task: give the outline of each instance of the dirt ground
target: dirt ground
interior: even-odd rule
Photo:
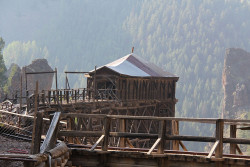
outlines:
[[[16,140],[4,137],[0,135],[0,154],[28,154],[30,153],[30,149],[31,143],[27,142],[21,141]],[[6,161],[0,160],[0,167],[18,167],[23,166],[23,163],[18,161]]]

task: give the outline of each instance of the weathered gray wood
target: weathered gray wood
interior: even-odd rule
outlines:
[[[65,154],[66,154],[67,151],[68,153],[68,148],[66,144],[63,142],[59,142],[56,147],[48,151],[50,153],[51,157],[52,158],[56,158],[60,157]]]
[[[31,154],[38,154],[40,151],[41,137],[43,129],[43,113],[41,112],[37,112],[36,117],[37,117],[36,119],[36,123],[34,124],[35,128],[35,131],[33,132],[34,134],[34,141],[32,141],[31,150]]]
[[[222,158],[223,154],[223,135],[224,125],[224,121],[222,119],[218,119],[216,122],[216,140],[220,141],[219,142],[219,143],[215,151],[215,158]]]
[[[48,131],[46,135],[46,137],[40,149],[40,153],[43,153],[48,150],[50,145],[55,143],[52,142],[56,142],[53,139],[55,133],[56,133],[58,125],[60,118],[60,116],[61,112],[55,112],[55,114],[54,115]]]
[[[217,140],[214,144],[207,157],[207,158],[211,158],[213,153],[217,147],[219,143],[219,140]]]
[[[166,132],[166,121],[164,120],[162,120],[159,125],[159,129],[158,138],[161,138],[160,143],[159,142],[157,153],[162,154],[164,153],[165,143],[166,134],[165,136]]]
[[[179,135],[179,121],[177,121],[173,120],[172,123],[172,134],[175,135]],[[175,139],[172,143],[173,146],[172,147],[173,150],[179,150],[179,146],[180,142],[179,144],[180,141],[176,140]]]
[[[150,155],[157,146],[158,146],[162,139],[160,138],[159,137],[156,141],[147,153],[147,155]]]
[[[58,136],[62,136],[75,137],[100,137],[98,136],[102,135],[102,131],[86,131],[70,130],[63,130],[58,132]]]
[[[99,145],[102,140],[103,140],[105,136],[103,134],[91,148],[90,151],[93,151],[97,146],[98,145]]]
[[[36,145],[34,145],[39,143],[36,142],[40,142],[37,140],[39,140],[39,136],[38,136],[39,134],[35,132],[39,129],[35,129],[38,128],[37,125],[37,111],[38,107],[37,109],[38,105],[37,103],[38,97],[38,81],[36,81],[36,85],[35,98],[35,109],[34,114],[33,129],[32,136],[31,151],[34,155],[35,154],[39,152],[39,147]],[[39,128],[41,128],[40,126]],[[40,143],[38,144],[40,145]]]
[[[126,132],[126,120],[122,119],[120,119],[119,122],[120,125],[119,126],[120,130],[118,131],[122,132]],[[126,142],[124,137],[120,137],[120,139],[119,146],[122,147],[126,147]]]

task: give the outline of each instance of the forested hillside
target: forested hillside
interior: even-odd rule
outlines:
[[[160,0],[152,2],[144,2],[139,11],[134,10],[126,20],[123,25],[124,29],[131,34],[135,47],[139,49],[138,54],[150,60],[163,68],[173,72],[180,76],[177,89],[177,96],[179,99],[177,110],[178,116],[191,117],[220,117],[222,110],[222,102],[223,96],[221,80],[225,49],[231,47],[239,47],[249,51],[250,49],[250,20],[246,18],[250,15],[250,6],[249,1],[236,1],[232,0],[228,1],[193,1],[189,0],[185,1],[168,1]],[[186,126],[183,127],[182,132],[187,134],[194,133],[198,135],[205,132],[209,135],[214,132],[208,131],[208,127],[194,125],[193,129]],[[196,129],[199,133],[195,133]]]
[[[2,39],[0,35],[0,97],[1,95],[1,91],[3,86],[4,86],[6,79],[5,75],[6,69],[2,53],[2,51],[4,47],[5,43],[3,39]]]
[[[47,57],[51,65],[58,68],[61,73],[65,70],[90,70],[96,65],[101,65],[129,53],[132,46],[135,46],[135,53],[156,64],[165,70],[177,74],[180,78],[177,89],[177,97],[179,101],[177,107],[177,116],[190,117],[220,117],[222,109],[222,102],[223,96],[221,80],[225,49],[231,47],[239,47],[250,52],[250,19],[250,2],[246,0],[218,0],[208,1],[204,0],[198,1],[189,0],[181,1],[167,1],[163,0],[145,1],[103,1],[78,0],[72,1],[44,1],[38,2],[29,0],[19,1],[15,4],[6,0],[1,2],[0,20],[1,24],[0,31],[6,42],[4,57],[8,67],[12,61],[11,57],[20,64],[28,61],[18,57],[27,54],[29,60],[32,56],[28,53],[33,53],[33,57]],[[193,130],[184,125],[182,132],[186,134],[193,133],[194,129],[198,131],[198,135],[205,132],[208,136],[214,133],[205,126],[193,126]],[[80,80],[74,84],[79,87]],[[60,78],[62,82],[64,78],[62,74]]]

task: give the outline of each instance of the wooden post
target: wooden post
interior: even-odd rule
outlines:
[[[55,68],[55,72],[56,74],[55,78],[56,84],[56,92],[58,89],[57,76],[57,68]]]
[[[41,138],[43,127],[43,113],[41,112],[37,112],[36,117],[36,124],[34,124],[35,129],[34,136],[34,141],[32,141],[31,154],[38,154],[40,151]]]
[[[94,80],[94,102],[96,98],[96,67],[95,65],[95,69]]]
[[[65,89],[67,89],[67,74],[66,72],[65,84]]]
[[[172,134],[175,135],[179,135],[179,121],[177,121],[173,120],[172,123]],[[179,150],[179,146],[180,142],[176,140],[173,140],[172,144],[173,146],[172,145],[173,150]]]
[[[161,138],[161,140],[158,146],[158,148],[157,153],[162,154],[164,153],[165,144],[165,140],[166,126],[166,121],[164,120],[162,120],[159,125],[160,125],[159,128],[158,138]]]
[[[27,92],[27,80],[26,67],[25,68],[25,82],[26,94]],[[28,97],[27,93],[26,95],[26,99]]]
[[[73,122],[72,118],[67,118],[67,130],[72,130],[72,120]],[[73,143],[73,138],[69,136],[68,139],[68,143]]]
[[[35,96],[35,100],[34,115],[33,129],[32,136],[31,151],[32,152],[34,152],[35,148],[33,147],[37,147],[35,145],[35,134],[37,129],[36,128],[36,124],[37,110],[37,105],[38,107],[37,103],[38,89],[38,81],[36,81],[36,85]]]
[[[120,128],[120,132],[126,132],[126,120],[124,119],[120,119],[119,124],[120,122],[120,127],[119,125]],[[124,137],[121,137],[120,139],[119,146],[122,147],[126,147],[126,141]]]
[[[230,138],[236,138],[236,133],[237,127],[236,126],[238,125],[230,125]],[[236,144],[230,143],[230,154],[236,154]]]
[[[107,117],[106,117],[104,121],[104,127],[103,131],[104,139],[103,140],[102,151],[107,151],[108,149],[109,135],[110,129],[111,119]]]
[[[217,141],[218,139],[219,143],[215,151],[215,158],[222,158],[223,154],[223,137],[224,123],[223,119],[218,119],[216,122],[216,135],[215,137]]]
[[[22,110],[22,76],[21,74],[20,83],[20,114]]]
[[[45,91],[43,89],[41,93],[42,93],[42,104],[45,105]]]

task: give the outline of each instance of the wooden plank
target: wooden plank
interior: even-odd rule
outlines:
[[[150,155],[157,146],[158,146],[162,139],[160,138],[159,137],[156,141],[147,153],[147,155]]]
[[[63,118],[71,117],[72,118],[78,117],[85,118],[90,118],[88,117],[97,118],[102,118],[102,119],[106,117],[106,115],[104,114],[90,114],[76,113],[62,113],[61,116]]]
[[[58,132],[58,136],[62,136],[75,137],[98,137],[103,133],[100,131],[86,131],[70,130],[63,130]]]
[[[91,148],[90,151],[93,151],[102,140],[104,139],[105,135],[102,135],[97,141]]]
[[[219,119],[209,118],[186,118],[170,117],[160,117],[144,116],[136,116],[120,115],[107,115],[107,117],[117,119],[122,119],[139,120],[172,120],[170,121],[174,120],[179,121],[192,122],[209,123],[217,123],[215,122]]]
[[[207,158],[211,158],[213,153],[217,147],[219,143],[219,140],[217,140],[214,144],[207,157]]]
[[[49,149],[50,145],[56,144],[52,142],[55,142],[52,140],[57,129],[59,120],[60,120],[60,116],[61,112],[55,112],[55,114],[54,115],[48,131],[46,135],[46,137],[40,149],[40,153],[43,153]]]

